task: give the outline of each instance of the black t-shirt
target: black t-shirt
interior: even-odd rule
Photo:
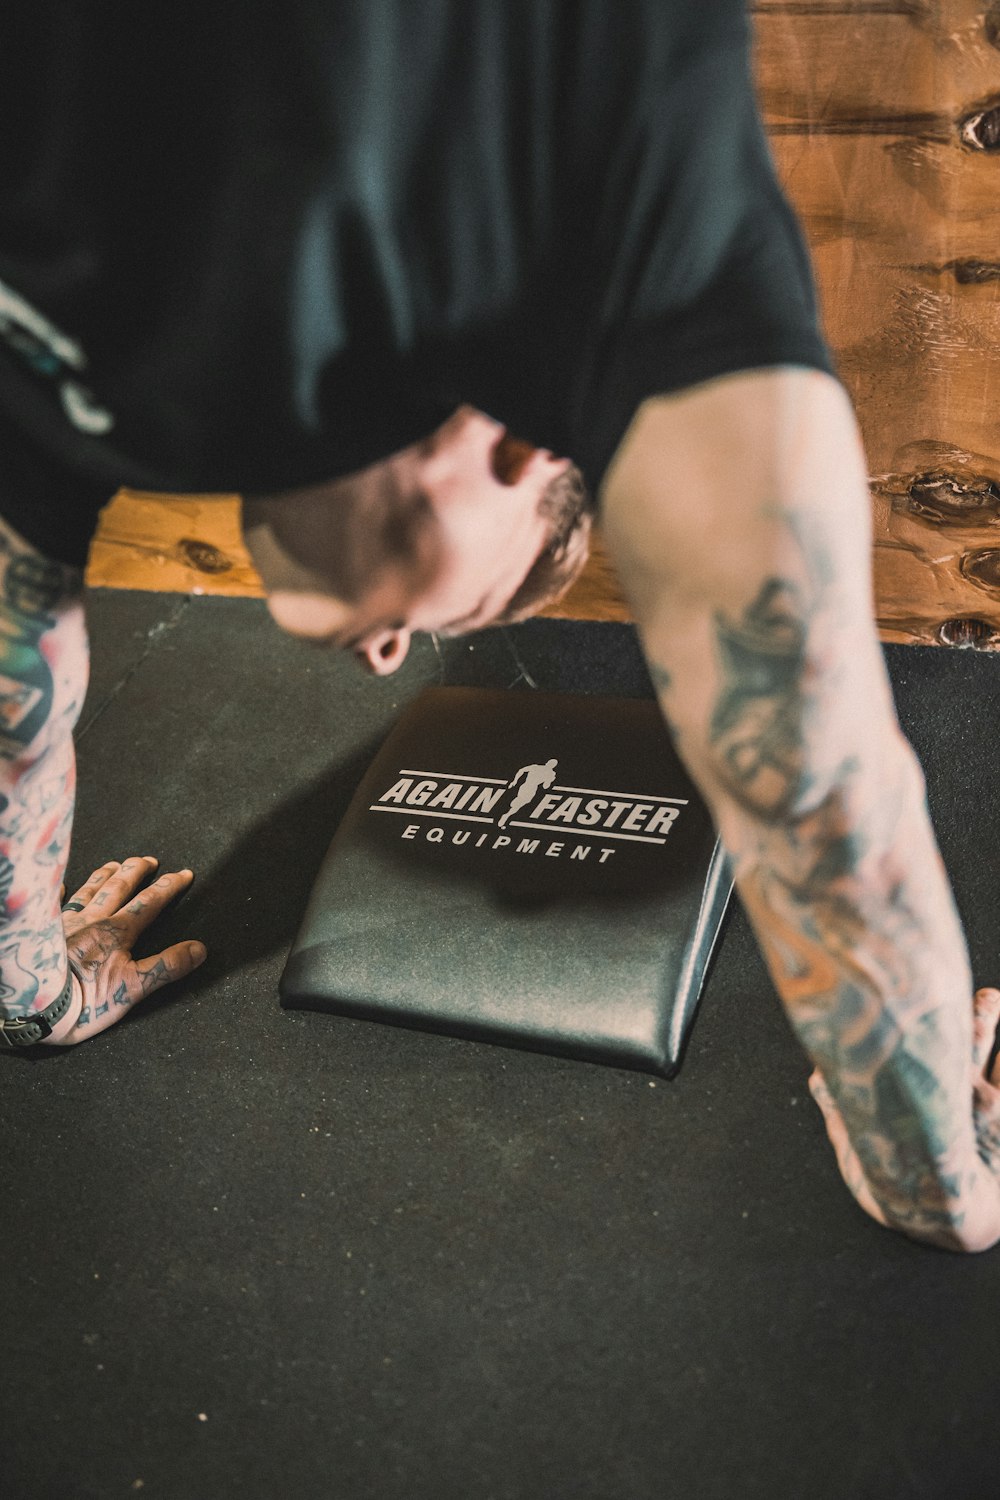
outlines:
[[[128,6],[94,0],[36,0],[0,25],[0,513],[53,556],[80,562],[99,508],[121,483],[152,490],[270,492],[351,472],[427,434],[461,402],[481,408],[520,436],[577,461],[594,492],[642,399],[736,369],[793,362],[830,370],[801,234],[777,184],[754,102],[744,0],[200,0],[148,0]]]

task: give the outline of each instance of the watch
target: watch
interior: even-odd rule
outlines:
[[[73,992],[72,982],[73,974],[71,968],[67,973],[66,982],[59,996],[44,1009],[14,1018],[0,1018],[0,1048],[5,1047],[9,1049],[32,1046],[50,1035],[55,1025],[63,1018],[70,1008]]]

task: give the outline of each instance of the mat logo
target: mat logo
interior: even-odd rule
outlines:
[[[603,864],[617,852],[621,842],[663,846],[687,803],[687,799],[650,794],[625,793],[556,783],[558,760],[554,759],[523,766],[510,778],[475,777],[464,774],[400,769],[393,783],[370,807],[371,812],[400,814],[412,820],[401,830],[401,838],[502,850],[524,855],[539,854],[559,858],[567,851],[567,835],[572,835],[567,858],[586,859],[592,850],[591,838],[602,839],[596,858]],[[480,827],[446,829],[445,821]],[[518,839],[509,829],[529,831]],[[546,833],[549,839],[529,836]]]

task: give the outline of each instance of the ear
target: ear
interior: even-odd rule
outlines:
[[[361,643],[356,649],[356,654],[364,666],[375,675],[391,675],[402,663],[407,655],[412,633],[405,627],[401,627],[377,632]]]

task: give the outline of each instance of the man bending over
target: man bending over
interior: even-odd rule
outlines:
[[[397,668],[413,629],[455,633],[526,615],[574,576],[586,548],[584,484],[595,497],[665,715],[732,856],[738,888],[788,1015],[815,1067],[812,1084],[847,1184],[862,1208],[886,1225],[948,1249],[979,1250],[1000,1239],[1000,1093],[986,1073],[1000,1009],[1000,991],[974,992],[966,948],[928,818],[921,771],[898,726],[872,615],[870,503],[856,423],[820,333],[802,237],[777,186],[752,95],[743,0],[633,0],[597,7],[542,0],[245,4],[235,33],[212,2],[180,29],[170,4],[114,9],[41,0],[0,50],[0,82],[14,123],[0,144],[0,425],[2,786],[0,790],[0,1034],[10,1043],[76,1044],[205,957],[195,942],[134,962],[135,937],[191,877],[185,871],[145,884],[156,862],[140,857],[99,869],[60,911],[73,799],[72,731],[86,684],[86,645],[79,572],[100,505],[118,488],[243,492],[245,533],[279,624],[298,635],[353,650],[376,673]]]

